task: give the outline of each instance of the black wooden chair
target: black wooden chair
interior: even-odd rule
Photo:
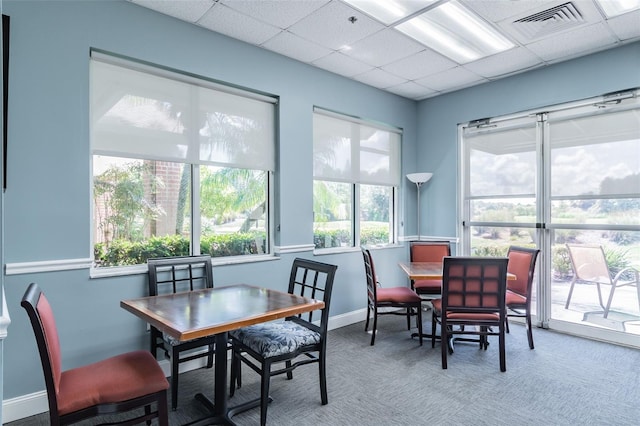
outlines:
[[[168,426],[167,390],[169,385],[157,361],[149,352],[141,350],[121,354],[87,365],[63,371],[61,348],[52,307],[37,284],[31,282],[23,297],[21,305],[27,312],[34,332],[43,370],[48,400],[50,424],[54,426],[70,424],[105,414],[124,413],[131,412],[128,418],[118,423],[101,423],[130,425],[146,422],[150,425],[152,419],[157,418],[161,426]],[[132,412],[132,410],[144,409],[144,414]],[[152,404],[156,404],[156,410],[152,411]]]
[[[325,301],[324,309],[286,318],[285,320],[258,324],[231,331],[233,359],[232,358],[230,396],[234,395],[236,386],[241,387],[241,367],[243,363],[261,375],[260,417],[262,426],[266,425],[267,408],[270,401],[269,395],[270,377],[286,373],[288,379],[292,379],[292,371],[299,366],[312,363],[318,363],[321,398],[322,405],[328,404],[326,376],[326,358],[327,330],[332,289],[337,266],[298,258],[293,263],[289,280],[288,293]],[[320,314],[319,324],[314,323],[314,314]],[[273,365],[284,363],[278,369],[272,370]]]
[[[368,330],[371,313],[373,316],[372,335],[370,345],[374,346],[377,329],[377,320],[379,315],[397,315],[406,316],[407,324],[407,328],[411,329],[410,318],[415,315],[416,317],[420,346],[423,342],[422,323],[422,311],[421,306],[422,300],[418,294],[410,288],[405,286],[387,287],[380,286],[376,276],[373,259],[368,249],[362,248],[366,278],[368,299],[367,306],[367,317],[365,325],[365,331]],[[389,310],[385,308],[402,308],[400,310],[393,309]]]
[[[213,275],[210,255],[162,258],[148,259],[149,292],[150,296],[209,288],[213,288]],[[207,357],[206,368],[211,368],[213,364],[213,356],[215,352],[215,336],[210,336],[183,342],[177,340],[163,333],[154,326],[150,326],[150,351],[157,359],[159,350],[171,361],[171,404],[172,410],[177,410],[178,397],[179,365],[186,362],[201,358]]]
[[[488,336],[495,335],[499,336],[500,371],[506,371],[505,341],[506,313],[505,304],[506,282],[508,258],[488,257],[445,257],[443,267],[443,287],[442,298],[433,300],[432,347],[435,346],[436,322],[441,324],[442,358],[442,368],[447,369],[447,354],[452,353],[453,335],[476,335],[481,348],[486,350],[488,346]]]

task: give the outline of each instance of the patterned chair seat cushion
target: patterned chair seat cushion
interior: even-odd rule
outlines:
[[[266,358],[294,352],[301,347],[319,343],[321,337],[319,333],[291,321],[281,321],[279,322],[271,322],[253,325],[230,332],[230,336],[235,340],[240,342],[257,353]]]

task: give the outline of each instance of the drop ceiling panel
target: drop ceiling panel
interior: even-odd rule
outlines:
[[[380,68],[395,75],[411,80],[415,80],[426,76],[435,74],[442,71],[456,67],[456,63],[433,51],[426,49],[416,54],[384,66]]]
[[[528,44],[526,47],[543,60],[546,61],[552,61],[564,58],[574,57],[579,55],[593,52],[616,43],[616,41],[611,34],[603,24],[597,24],[556,35],[552,38],[546,38],[542,40]]]
[[[344,52],[346,54],[365,63],[378,67],[415,54],[425,49],[422,45],[406,37],[395,30],[387,29],[374,34],[357,42],[352,45],[350,50]]]
[[[516,71],[530,68],[540,64],[540,58],[525,48],[516,48],[481,59],[471,63],[465,64],[465,68],[483,77],[489,78],[504,75],[510,74]]]
[[[396,86],[392,86],[386,89],[388,91],[399,95],[405,97],[413,99],[421,99],[432,95],[437,94],[437,92],[411,81]]]
[[[462,67],[458,67],[442,72],[441,72],[425,78],[416,80],[416,83],[437,91],[448,90],[452,88],[459,88],[466,87],[470,85],[488,81],[485,79]]]
[[[213,0],[195,0],[173,1],[141,0],[134,0],[135,3],[139,5],[179,19],[193,23],[199,19],[214,5],[215,1]]]
[[[276,52],[303,62],[311,62],[329,54],[332,52],[331,50],[301,38],[286,31],[284,31],[262,44],[262,47]]]
[[[228,36],[240,40],[253,44],[259,45],[281,32],[280,28],[264,23],[246,15],[240,13],[222,4],[218,4],[207,12],[198,24],[206,28]]]
[[[399,77],[393,75],[389,73],[378,68],[376,68],[361,74],[354,76],[354,79],[362,82],[369,85],[380,88],[386,88],[392,86],[398,85],[405,82],[405,80]]]
[[[382,24],[355,10],[339,2],[334,1],[323,7],[313,14],[304,18],[289,28],[289,31],[309,40],[312,40],[325,47],[336,50],[342,49],[356,42],[385,28]],[[358,20],[354,23],[351,23],[348,18],[353,16]]]
[[[368,65],[349,57],[339,52],[334,52],[313,62],[312,65],[322,68],[335,73],[349,77],[353,77],[355,75],[361,74],[374,68],[372,66]]]
[[[221,0],[220,3],[249,16],[269,24],[285,29],[328,3],[330,0],[306,0],[302,1],[298,0]]]
[[[615,34],[620,40],[627,40],[637,38],[640,30],[640,10],[628,13],[608,20],[609,26]]]

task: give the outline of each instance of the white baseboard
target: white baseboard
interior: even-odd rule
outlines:
[[[2,408],[2,424],[28,417],[48,411],[48,403],[46,391],[43,390],[26,395],[4,400]],[[366,308],[348,313],[330,317],[328,328],[329,330],[343,327],[364,320],[366,315]],[[206,363],[206,357],[182,363],[180,369],[180,373],[204,367]],[[169,361],[163,359],[159,363],[167,377],[169,377],[171,367]]]

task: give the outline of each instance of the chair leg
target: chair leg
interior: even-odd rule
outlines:
[[[207,363],[206,367],[208,368],[212,368],[213,366],[214,354],[215,346],[212,344],[208,346],[209,353],[207,359]],[[226,348],[223,349],[226,350]]]
[[[321,353],[322,354],[318,354],[319,360],[318,359],[319,365],[319,378],[321,395],[321,399],[322,405],[327,405],[328,403],[327,383],[326,380],[326,365],[325,354]]]
[[[610,291],[610,292],[606,307],[605,308],[603,314],[603,318],[607,318],[609,311],[613,298],[616,287],[616,285],[614,282],[613,284]]]
[[[292,380],[293,379],[292,370],[288,370],[290,371],[287,371],[286,376],[288,380]],[[289,361],[285,361],[285,366],[287,369],[291,368],[292,364],[292,361],[288,360]]]
[[[441,323],[441,349],[442,365],[442,369],[447,369],[447,364],[448,346],[448,338],[447,327],[443,320]],[[443,315],[444,317],[444,312]]]
[[[505,331],[504,326],[500,326],[499,329],[499,342],[500,364],[500,368],[501,372],[505,372],[506,370],[506,360],[505,337]]]
[[[365,333],[368,330],[370,317],[370,308],[368,305],[367,310],[367,314],[365,326]]]
[[[168,414],[167,395],[166,391],[161,391],[157,402],[158,420],[159,426],[169,426]]]
[[[237,389],[241,387],[241,363],[240,357],[239,350],[234,347],[232,350],[231,366],[230,381],[230,386],[229,397],[233,397],[237,386]]]
[[[526,317],[526,323],[527,329],[528,341],[530,349],[534,349],[534,344],[533,340],[532,329],[531,316],[529,312],[527,312]]]
[[[572,295],[574,289],[575,281],[576,283],[576,278],[574,277],[571,282],[570,287],[570,289],[568,295],[567,300],[565,304],[565,309],[568,309]]]
[[[410,322],[412,314],[412,308],[407,308],[406,321],[407,319],[407,329],[410,330],[411,328]]]
[[[420,304],[417,308],[416,320],[417,324],[419,339],[420,346],[424,345],[423,344],[423,334],[422,329],[423,331],[422,318],[422,310]]]
[[[432,310],[432,327],[431,338],[432,348],[435,348],[436,334],[436,325],[437,321],[436,320],[437,316],[436,315],[435,310]]]
[[[505,319],[505,323],[506,333],[510,333],[508,321],[508,317],[506,315]]]
[[[377,319],[378,315],[377,313],[377,309],[374,309],[373,316],[373,322],[372,335],[370,345],[373,346],[375,342],[376,333],[377,329]]]
[[[172,369],[171,378],[171,407],[173,411],[177,410],[178,397],[179,367],[179,353],[176,347],[172,347],[171,360]]]
[[[271,364],[268,362],[264,362],[262,366],[261,383],[260,422],[261,426],[266,426],[267,411],[269,400],[270,374],[270,370]]]

